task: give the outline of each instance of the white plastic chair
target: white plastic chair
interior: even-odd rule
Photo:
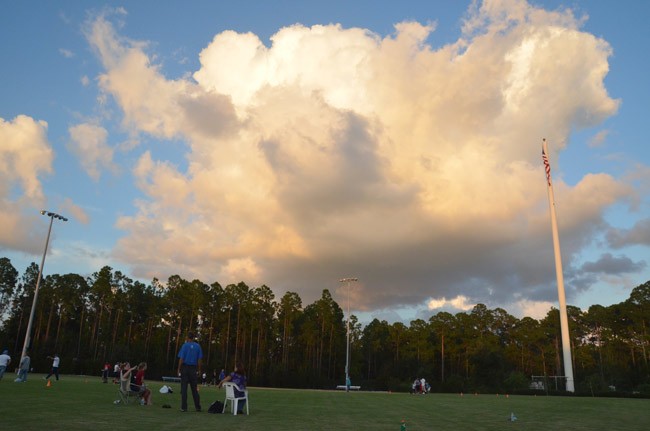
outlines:
[[[249,415],[249,410],[248,389],[241,390],[235,383],[227,382],[222,385],[224,386],[226,392],[226,396],[222,413],[226,412],[226,406],[229,400],[231,401],[231,407],[233,415],[237,415],[239,400],[245,400],[246,414]],[[236,397],[235,393],[235,389],[240,392],[243,392],[244,396]]]

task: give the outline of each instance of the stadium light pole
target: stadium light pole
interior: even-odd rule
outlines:
[[[56,213],[44,210],[40,210],[41,215],[46,215],[50,218],[50,222],[41,263],[34,293],[30,315],[28,322],[25,338],[21,356],[21,360],[26,355],[31,339],[31,332],[40,284],[42,276],[44,264],[49,243],[50,236],[54,218],[66,222],[68,219]]]
[[[350,282],[357,282],[358,278],[349,278],[344,278],[338,281],[346,284],[347,288],[347,321],[346,325],[347,329],[346,357],[346,362],[345,371],[346,379],[345,383],[347,392],[350,388],[349,367],[350,345]]]

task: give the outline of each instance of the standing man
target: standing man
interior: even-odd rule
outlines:
[[[25,351],[25,354],[21,360],[20,364],[19,365],[19,371],[18,378],[14,381],[17,382],[26,382],[28,371],[29,373],[31,359],[28,355],[28,351]]]
[[[198,375],[201,371],[202,350],[199,344],[194,341],[194,333],[189,332],[186,341],[181,348],[178,355],[179,361],[178,370],[178,374],[181,378],[181,412],[187,412],[187,385],[189,384],[191,389],[196,411],[200,413],[201,409],[200,399],[197,387],[198,379]]]
[[[7,367],[10,363],[11,359],[8,353],[8,350],[4,350],[2,354],[0,356],[0,380],[2,380],[4,374]]]
[[[53,360],[52,367],[50,372],[45,378],[46,380],[50,378],[53,375],[55,375],[57,382],[59,379],[59,372],[58,372],[60,360],[59,356],[55,353],[53,357],[51,356],[46,357]]]

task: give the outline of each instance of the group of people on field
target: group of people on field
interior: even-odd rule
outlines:
[[[199,377],[205,385],[207,378],[206,374],[202,372],[202,362],[203,354],[201,346],[196,342],[194,333],[189,332],[185,343],[181,346],[178,356],[178,364],[177,373],[181,380],[181,412],[186,412],[188,408],[188,385],[192,396],[195,410],[199,413],[202,409],[198,387]],[[133,367],[127,362],[116,364],[113,370],[114,376],[119,376],[119,381],[113,380],[126,388],[128,380],[128,388],[131,392],[135,392],[141,399],[141,405],[152,405],[152,393],[145,383],[144,379],[147,368],[146,362],[142,362],[138,365]],[[243,396],[246,388],[247,380],[245,368],[241,363],[237,363],[233,372],[228,375],[222,369],[217,381],[216,369],[213,375],[213,381],[219,388],[226,382],[233,381],[242,391],[235,390],[235,396]],[[108,380],[108,375],[110,371],[110,363],[105,363],[102,372],[102,379],[105,384]],[[239,403],[240,413],[246,403]]]
[[[151,391],[145,383],[144,379],[147,368],[147,362],[142,362],[135,366],[131,366],[129,362],[125,362],[120,364],[119,365],[120,384],[124,387],[128,387],[128,390],[135,393],[140,397],[142,405],[152,405]]]
[[[189,332],[185,343],[181,346],[178,356],[178,366],[177,373],[181,380],[181,412],[186,412],[188,408],[187,402],[188,386],[191,392],[194,403],[195,410],[200,412],[202,409],[197,386],[200,377],[205,385],[208,377],[202,371],[202,363],[203,353],[200,345],[196,342],[194,333]],[[143,405],[152,405],[151,391],[147,386],[144,379],[147,368],[147,362],[142,362],[135,366],[131,366],[129,362],[117,362],[113,369],[113,382],[126,386],[128,380],[128,387],[131,392],[136,392],[141,399]],[[234,371],[227,375],[223,369],[217,379],[216,370],[213,374],[212,382],[220,388],[224,383],[229,382],[236,384],[239,390],[235,389],[235,396],[242,397],[247,384],[247,380],[245,368],[242,363],[236,363]],[[26,382],[31,360],[27,353],[21,359],[18,369],[18,377],[15,382]],[[49,379],[53,374],[59,381],[59,367],[60,359],[57,353],[47,357],[52,360],[51,372],[44,379]],[[0,381],[11,361],[8,351],[4,350],[0,357]],[[107,361],[102,368],[102,381],[107,384],[111,366]],[[246,402],[239,402],[238,407],[241,412]]]
[[[426,378],[417,378],[413,381],[411,393],[414,394],[425,394],[430,392],[431,387],[429,383],[424,379]]]
[[[200,396],[197,388],[199,376],[202,376],[202,381],[206,380],[205,374],[201,373],[203,352],[200,345],[196,342],[194,333],[189,332],[185,343],[182,345],[178,355],[179,362],[177,371],[178,375],[181,379],[181,412],[185,412],[188,410],[187,397],[188,386],[190,387],[195,409],[198,413],[202,411]],[[243,391],[246,389],[247,380],[245,368],[242,363],[237,363],[232,373],[226,375],[224,370],[222,369],[217,386],[220,387],[227,382],[233,382],[239,387],[240,391],[235,390],[235,396],[239,397],[244,395]],[[239,414],[241,413],[245,403],[243,402],[238,405]]]
[[[20,361],[16,372],[18,377],[13,381],[19,383],[26,382],[28,374],[31,370],[31,358],[26,350]],[[55,352],[54,356],[48,356],[47,358],[52,360],[52,366],[48,374],[44,379],[49,379],[53,374],[58,382],[59,378],[59,366],[60,360],[59,356]],[[11,358],[7,349],[5,349],[0,356],[0,381],[3,378],[5,373],[11,362]]]

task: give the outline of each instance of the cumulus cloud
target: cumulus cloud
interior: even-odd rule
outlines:
[[[611,49],[606,41],[579,30],[582,22],[568,10],[548,12],[518,0],[485,2],[469,10],[460,40],[437,48],[425,43],[434,27],[416,22],[398,22],[393,35],[381,36],[364,29],[336,25],[292,26],[279,29],[267,47],[255,34],[227,31],[217,34],[199,55],[200,67],[191,78],[168,79],[147,53],[147,43],[125,39],[104,16],[94,20],[87,36],[105,68],[98,81],[103,95],[112,97],[123,112],[124,128],[160,139],[181,139],[187,146],[185,163],[157,158],[156,148],[142,154],[132,173],[145,197],[135,203],[134,213],[119,218],[116,225],[126,233],[113,252],[140,276],[161,278],[173,272],[207,281],[265,283],[278,291],[297,290],[307,301],[318,297],[323,288],[335,289],[341,276],[354,275],[361,279],[354,291],[356,309],[369,310],[407,304],[421,304],[432,298],[456,298],[458,308],[479,302],[494,304],[555,299],[553,258],[544,175],[540,156],[542,136],[549,139],[552,165],[573,128],[597,125],[617,110],[619,102],[608,95],[604,85]],[[568,265],[606,224],[602,212],[615,202],[632,197],[632,188],[608,175],[593,173],[571,186],[554,176],[564,256]]]
[[[429,310],[435,311],[444,308],[450,307],[454,310],[459,311],[467,311],[472,309],[476,304],[468,303],[468,298],[462,295],[456,297],[449,300],[445,298],[437,299],[432,299],[428,301],[427,305]]]
[[[93,180],[98,181],[101,175],[102,169],[107,169],[116,174],[118,170],[117,166],[113,162],[113,158],[114,150],[106,143],[108,134],[105,128],[94,124],[86,123],[82,123],[69,128],[70,140],[67,146],[68,150],[74,154],[79,160],[83,168],[86,172]]]
[[[641,245],[650,246],[650,217],[637,221],[630,229],[623,229],[611,228],[607,233],[606,237],[610,245],[615,248],[621,248],[630,245]]]
[[[592,137],[589,141],[588,145],[590,148],[594,148],[601,147],[603,146],[609,134],[609,130],[601,130]]]
[[[70,140],[67,146],[68,150],[74,154],[79,160],[83,168],[90,177],[95,181],[99,180],[102,169],[107,169],[115,173],[117,172],[117,167],[113,162],[113,149],[106,143],[108,134],[105,128],[94,124],[86,123],[73,126],[69,128]]]
[[[586,272],[603,273],[605,274],[618,275],[625,273],[637,272],[645,268],[647,265],[645,261],[634,262],[628,256],[614,256],[610,253],[605,253],[596,262],[587,262],[582,265],[582,270]]]
[[[41,177],[53,172],[52,165],[54,157],[54,153],[47,139],[47,123],[24,115],[20,115],[12,120],[0,119],[0,184],[0,247],[25,251],[34,251],[41,231],[33,225],[37,215],[25,215],[23,211],[38,208],[45,203],[41,181]]]
[[[513,306],[507,308],[510,313],[514,315],[527,316],[536,319],[540,319],[544,318],[552,307],[557,308],[557,301],[550,302],[548,301],[537,301],[521,300],[516,302]]]
[[[75,220],[85,225],[89,223],[90,219],[86,211],[82,208],[74,203],[70,198],[66,198],[61,205],[61,211],[67,215],[70,215],[75,218]]]

